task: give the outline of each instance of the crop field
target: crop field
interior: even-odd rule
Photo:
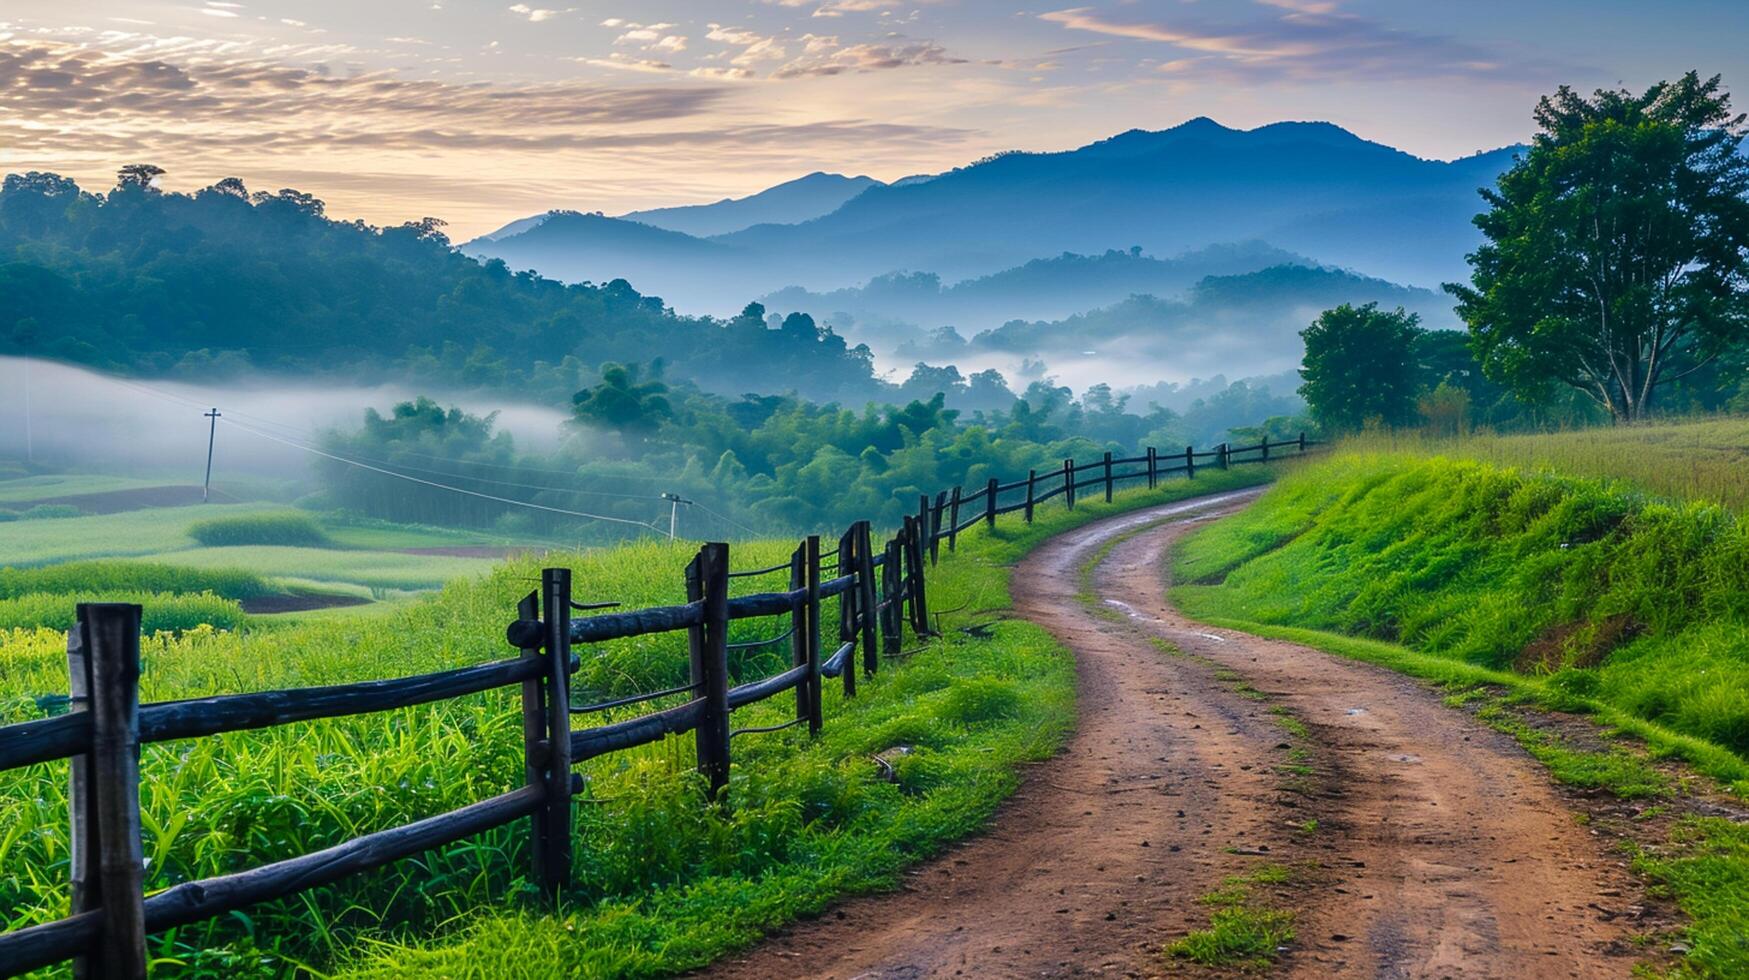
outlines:
[[[891,887],[902,868],[977,827],[1016,783],[1015,765],[1054,752],[1073,720],[1073,671],[1069,655],[1036,626],[1011,620],[982,637],[951,632],[883,670],[849,701],[827,686],[824,735],[815,741],[795,730],[738,740],[726,820],[704,807],[688,741],[674,740],[587,763],[577,831],[576,885],[559,916],[533,906],[520,825],[240,915],[154,937],[151,953],[180,976],[278,976],[295,967],[361,976],[663,975],[696,966],[842,894]],[[418,708],[147,747],[142,764],[149,889],[292,856],[508,790],[523,780],[520,714],[513,690]],[[691,545],[654,542],[605,550],[514,559],[366,619],[313,619],[269,629],[199,627],[157,634],[145,643],[142,699],[158,700],[399,676],[504,657],[504,624],[545,563],[571,566],[579,599],[619,601],[630,607],[678,601]],[[12,928],[62,915],[66,906],[66,779],[62,767],[41,765],[0,776],[0,906]],[[1119,497],[1116,503],[1042,512],[1038,524],[969,530],[931,578],[932,601],[952,625],[996,619],[1007,605],[1007,565],[1048,534],[1113,511],[1262,480],[1269,474],[1246,470]],[[66,691],[64,636],[51,628],[0,630],[0,724],[37,716]],[[573,685],[579,701],[671,686],[686,675],[684,637],[621,640],[589,649]],[[740,652],[730,668],[746,680],[787,665],[787,647]],[[793,541],[734,545],[736,567],[772,564],[787,556]],[[736,725],[781,722],[787,711],[781,698],[738,711]],[[588,718],[593,724],[649,709],[640,706]],[[869,760],[877,753],[892,759],[889,778]],[[767,624],[747,623],[733,639],[749,639]],[[779,584],[741,579],[738,592]]]

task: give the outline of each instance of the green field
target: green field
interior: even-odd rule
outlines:
[[[147,575],[132,583],[113,579],[125,562],[217,572],[234,570],[267,581],[274,592],[343,594],[382,599],[399,592],[432,590],[455,578],[484,574],[494,564],[489,558],[416,553],[420,549],[491,549],[539,546],[532,542],[481,533],[352,519],[343,515],[313,514],[270,502],[139,509],[120,513],[0,523],[0,569],[32,570],[111,559],[102,585],[71,586],[63,582],[45,592],[89,591],[93,588],[161,590]],[[192,532],[204,523],[255,531],[255,540],[274,541],[288,523],[313,527],[309,548],[266,543],[204,547]],[[0,483],[0,491],[18,484],[62,478],[34,477]],[[190,587],[168,589],[173,592],[199,591]]]
[[[687,742],[675,740],[591,762],[577,827],[576,884],[559,916],[529,904],[521,826],[234,917],[154,938],[153,954],[179,975],[278,976],[294,965],[371,976],[657,976],[697,966],[845,893],[892,887],[901,869],[978,826],[1015,784],[1015,765],[1052,753],[1073,720],[1071,659],[1041,629],[1004,621],[987,640],[956,633],[885,669],[848,703],[828,685],[825,734],[816,742],[795,731],[738,739],[728,818],[704,809]],[[153,887],[297,854],[508,790],[523,778],[516,692],[504,691],[416,709],[149,747],[142,762],[149,876]],[[146,644],[143,696],[149,700],[379,678],[506,657],[502,629],[543,561],[518,559],[367,619],[337,617],[261,629],[162,634]],[[932,599],[951,627],[1007,606],[1007,565],[1049,534],[1113,511],[1258,481],[1269,474],[1253,469],[1121,496],[1117,504],[1042,511],[1039,523],[970,531],[931,579]],[[0,777],[0,867],[42,869],[34,875],[0,874],[0,904],[9,929],[55,917],[65,910],[65,772],[44,764]],[[652,543],[546,558],[573,567],[582,594],[640,605],[678,601],[691,545]],[[40,716],[42,696],[65,692],[64,640],[47,629],[0,632],[0,723]],[[592,646],[574,686],[579,698],[645,690],[684,676],[684,637],[671,635]],[[736,567],[779,561],[794,543],[735,544]],[[732,665],[744,679],[779,668],[786,652],[742,654]],[[789,709],[782,698],[737,712],[736,726],[779,722]],[[881,778],[868,755],[905,745],[893,783]],[[738,626],[736,639],[770,633],[767,621]]]

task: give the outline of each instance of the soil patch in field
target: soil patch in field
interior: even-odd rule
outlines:
[[[326,608],[347,607],[368,604],[371,600],[359,596],[323,594],[253,596],[239,601],[244,612],[251,614],[270,614],[307,611]]]
[[[423,547],[396,549],[399,553],[421,556],[435,556],[469,558],[482,558],[500,560],[520,555],[535,550],[527,547],[507,546],[447,546],[445,547]]]
[[[8,509],[23,510],[40,505],[72,505],[87,514],[111,514],[147,508],[187,506],[202,503],[202,487],[194,485],[169,485],[92,493],[52,496],[8,504]]]

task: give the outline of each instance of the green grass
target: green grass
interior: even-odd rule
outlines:
[[[1477,461],[1349,452],[1286,477],[1250,510],[1191,535],[1176,557],[1174,598],[1186,612],[1206,622],[1302,643],[1400,670],[1456,689],[1453,704],[1481,701],[1476,717],[1512,735],[1560,781],[1629,798],[1659,796],[1676,790],[1656,759],[1678,756],[1740,796],[1749,795],[1749,531],[1716,503],[1668,503],[1623,482],[1508,469]],[[1668,847],[1641,856],[1640,863],[1694,918],[1679,976],[1748,976],[1749,850],[1728,823],[1690,819]],[[1519,704],[1590,714],[1603,728],[1634,736],[1646,751],[1615,743],[1600,750],[1574,744],[1509,708]]]
[[[1292,880],[1292,870],[1282,865],[1268,864],[1247,875],[1227,877],[1219,889],[1198,899],[1203,904],[1213,906],[1209,928],[1194,931],[1167,945],[1167,955],[1212,967],[1263,968],[1276,958],[1280,947],[1292,941],[1295,936],[1292,911],[1271,907],[1257,898],[1253,886],[1260,884],[1284,884]]]
[[[93,515],[54,521],[23,521],[0,524],[0,562],[19,568],[94,558],[149,555],[197,547],[197,542],[187,534],[189,524],[201,516],[225,516],[283,512],[283,506],[266,504],[213,504],[197,508],[157,508],[103,515]]]
[[[310,515],[294,511],[213,517],[194,521],[188,528],[188,535],[199,544],[208,547],[220,547],[258,545],[304,547],[325,547],[333,544],[327,534]]]
[[[194,569],[158,563],[106,560],[91,560],[25,569],[0,568],[0,600],[36,593],[113,592],[125,591],[182,594],[208,592],[231,599],[242,599],[272,594],[276,590],[256,574],[238,569]]]
[[[153,938],[160,969],[181,976],[280,976],[305,963],[320,971],[382,976],[654,976],[700,965],[842,895],[894,886],[901,869],[977,828],[1016,784],[1016,765],[1053,753],[1074,719],[1072,658],[1039,628],[1011,620],[993,625],[987,639],[956,632],[883,669],[852,702],[828,686],[825,735],[813,742],[797,730],[738,738],[727,817],[704,808],[687,741],[674,739],[582,765],[586,801],[577,806],[575,885],[558,915],[534,907],[524,877],[528,861],[522,824],[301,895]],[[141,761],[149,888],[250,867],[457,807],[521,785],[523,768],[518,694],[507,690],[395,712],[145,747]],[[277,626],[160,634],[145,641],[142,697],[148,701],[403,676],[509,656],[502,630],[544,562],[572,567],[580,599],[616,599],[631,607],[680,601],[689,546],[658,543],[510,561],[375,616],[328,615]],[[13,929],[65,914],[67,849],[65,765],[50,763],[0,775],[0,920]],[[930,580],[932,603],[950,626],[987,622],[1008,608],[1008,565],[1048,535],[1103,514],[1268,478],[1260,467],[1166,486],[1153,496],[1126,493],[1114,504],[1043,510],[1039,524],[969,532]],[[45,704],[66,693],[64,636],[53,629],[0,632],[0,724],[43,716]],[[574,688],[579,698],[644,691],[685,674],[684,634],[629,639],[587,648]],[[736,544],[736,567],[770,564],[788,555],[792,542]],[[731,665],[744,680],[779,668],[787,650],[742,653]],[[784,720],[781,698],[736,712],[736,727]],[[889,782],[869,756],[903,746]],[[766,621],[736,625],[737,641],[774,632]],[[197,549],[163,555],[168,561],[256,549]],[[628,718],[650,705],[580,719],[580,724]]]
[[[1431,438],[1414,431],[1363,436],[1345,441],[1348,449],[1468,459],[1495,465],[1563,475],[1616,480],[1671,499],[1717,503],[1737,514],[1749,513],[1749,416],[1729,416],[1706,419],[1594,427],[1568,432],[1528,435],[1473,435],[1460,438]]]
[[[153,563],[198,570],[253,569],[277,579],[290,579],[308,591],[348,592],[344,587],[349,583],[370,590],[433,590],[454,579],[484,574],[496,565],[492,560],[434,555],[412,555],[395,552],[276,546],[208,547],[154,555]]]
[[[88,602],[119,602],[140,604],[142,608],[142,631],[148,634],[160,631],[186,631],[205,625],[223,629],[237,629],[247,619],[236,601],[207,593],[179,594],[117,590],[26,595],[0,600],[0,631],[41,627],[65,631],[75,622],[77,604]]]

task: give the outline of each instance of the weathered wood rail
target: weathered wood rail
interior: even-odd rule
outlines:
[[[231,695],[140,705],[140,605],[81,603],[68,640],[70,711],[57,717],[0,726],[0,770],[66,759],[70,768],[71,909],[65,918],[0,934],[0,973],[9,976],[72,959],[77,977],[144,978],[147,936],[324,885],[527,818],[533,876],[548,899],[557,899],[571,879],[571,801],[583,782],[573,767],[587,760],[691,732],[712,800],[722,800],[729,780],[733,737],[801,725],[820,733],[824,679],[840,679],[845,696],[855,696],[859,647],[862,676],[873,677],[883,657],[899,654],[907,627],[915,637],[931,635],[925,567],[971,526],[1019,511],[1030,524],[1039,505],[1061,495],[1072,510],[1079,490],[1100,489],[1108,502],[1119,484],[1145,480],[1150,489],[1166,476],[1298,456],[1314,445],[1303,436],[1291,441],[1163,454],[1150,447],[1143,456],[1075,464],[1006,483],[993,479],[969,495],[959,486],[921,501],[877,555],[869,522],[855,523],[826,554],[817,535],[804,538],[786,564],[731,572],[727,543],[706,543],[685,570],[686,603],[573,618],[572,611],[602,608],[573,601],[570,569],[544,569],[540,589],[521,599],[505,636],[521,656],[436,673],[342,685]],[[140,815],[140,745],[416,706],[508,687],[521,687],[525,762],[523,787],[455,810],[366,835],[313,853],[145,894]],[[689,683],[592,705],[570,704],[570,677],[580,667],[573,646],[682,630],[688,634]],[[793,666],[767,677],[731,686],[728,651],[788,641]],[[781,725],[731,729],[733,710],[795,691],[795,718]],[[573,716],[679,695],[689,700],[633,718],[575,730]],[[765,640],[730,644],[731,621],[784,616],[789,628]],[[788,590],[730,597],[729,582],[788,570]],[[823,603],[838,598],[837,646],[823,655]],[[833,576],[821,580],[826,558],[832,559]]]

